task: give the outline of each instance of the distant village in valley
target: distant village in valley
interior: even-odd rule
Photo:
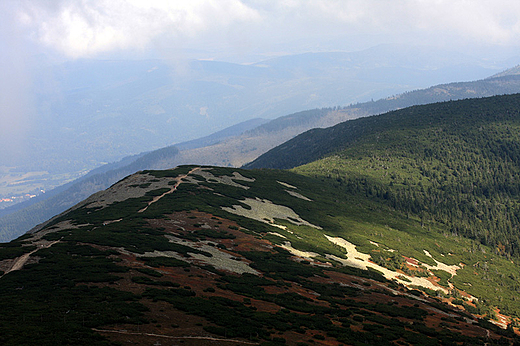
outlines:
[[[35,192],[16,195],[11,196],[7,197],[0,197],[0,209],[3,209],[15,204],[31,199],[38,196],[38,195],[46,193],[45,192],[45,190],[40,189],[39,191]]]

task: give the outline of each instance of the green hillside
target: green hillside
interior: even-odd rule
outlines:
[[[520,94],[413,107],[377,116],[346,122],[329,129],[310,131],[274,149],[254,162],[250,167],[276,167],[287,168],[309,163],[296,169],[300,173],[324,179],[346,192],[375,199],[407,215],[413,215],[420,218],[424,224],[435,221],[446,226],[450,234],[462,235],[494,248],[496,252],[509,256],[518,257],[520,253],[519,191],[518,182],[520,171]]]
[[[493,252],[492,248],[451,233],[441,223],[429,223],[427,228],[419,219],[396,213],[387,204],[349,192],[315,178],[278,170],[241,170],[230,168],[183,166],[172,170],[139,172],[90,197],[38,230],[0,247],[0,310],[0,343],[7,345],[32,344],[37,340],[39,345],[74,344],[153,344],[172,342],[194,345],[211,342],[216,345],[249,344],[277,345],[458,344],[511,344],[515,339],[513,331],[520,316],[520,303],[517,299],[519,265]]]
[[[331,128],[308,131],[259,158],[250,167],[296,167],[292,171],[272,169],[250,170],[204,166],[181,166],[171,170],[138,172],[95,194],[13,242],[0,245],[0,310],[0,343],[6,345],[37,344],[155,344],[173,341],[189,345],[212,344],[307,345],[382,345],[515,344],[520,323],[519,179],[520,175],[520,94],[419,106],[343,123]]]

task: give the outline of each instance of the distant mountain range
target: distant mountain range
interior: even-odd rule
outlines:
[[[40,197],[7,209],[0,212],[0,240],[8,241],[24,233],[36,225],[67,209],[93,193],[108,187],[124,176],[145,169],[162,169],[184,164],[232,166],[238,167],[254,160],[274,147],[312,128],[332,126],[344,121],[414,105],[475,97],[481,97],[520,92],[520,77],[517,73],[518,66],[488,78],[472,82],[462,82],[438,85],[427,89],[418,90],[380,100],[340,107],[318,109],[301,112],[285,116],[269,121],[261,119],[253,119],[205,137],[177,145],[176,150],[172,148],[128,158],[115,165],[106,165],[101,171],[95,170],[85,177]],[[246,167],[281,167],[275,160],[261,158]],[[303,160],[305,156],[293,156],[293,160],[299,159]],[[135,163],[131,163],[144,155],[145,157]],[[167,159],[163,156],[168,152]]]
[[[516,75],[513,69],[504,71],[500,76],[495,76],[477,81],[443,84],[424,89],[417,90],[375,101],[355,104],[343,107],[326,108],[306,111],[285,116],[275,119],[259,127],[246,132],[239,136],[223,140],[216,144],[198,148],[194,150],[182,150],[176,159],[178,164],[207,164],[225,166],[240,166],[246,164],[276,145],[280,144],[301,133],[313,128],[322,128],[332,126],[343,121],[386,112],[411,106],[460,99],[484,97],[505,94],[511,94],[520,92],[520,76]]]
[[[30,157],[25,162],[15,164],[26,170],[47,170],[51,174],[82,171],[138,152],[147,151],[205,136],[241,122],[256,118],[271,119],[309,109],[345,105],[373,100],[406,91],[446,82],[478,79],[497,73],[510,66],[511,62],[490,63],[452,52],[439,52],[425,47],[379,46],[364,51],[350,52],[310,53],[281,57],[246,65],[214,61],[179,61],[175,60],[113,61],[79,60],[49,67],[42,64],[36,77],[35,106],[38,117],[33,119],[34,131],[25,151]],[[0,162],[7,162],[9,152],[0,153]]]

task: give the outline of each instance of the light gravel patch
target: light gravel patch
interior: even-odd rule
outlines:
[[[347,259],[340,258],[334,255],[327,254],[326,257],[333,260],[341,263],[345,265],[367,270],[371,268],[381,272],[384,277],[390,280],[394,280],[408,287],[411,286],[419,286],[435,290],[442,290],[445,294],[449,291],[443,287],[436,285],[427,279],[428,278],[410,276],[403,273],[396,272],[369,261],[371,255],[362,253],[357,250],[355,245],[340,237],[332,237],[325,235],[328,240],[337,245],[341,246],[347,250]]]
[[[319,256],[319,254],[313,252],[309,252],[303,251],[293,248],[290,242],[286,242],[282,245],[279,246],[288,251],[293,255],[304,258],[304,259],[311,260],[315,257]]]
[[[250,188],[250,187],[237,183],[235,180],[239,181],[250,182],[254,182],[255,179],[246,178],[237,172],[233,172],[233,176],[215,176],[210,172],[212,168],[201,168],[196,174],[204,178],[207,182],[212,183],[218,183],[227,185],[244,189],[246,190]]]
[[[427,256],[431,258],[436,262],[436,266],[431,266],[427,264],[423,263],[422,265],[426,267],[429,270],[441,270],[445,271],[449,273],[453,276],[456,275],[457,270],[462,269],[460,266],[456,265],[447,265],[434,259],[430,253],[426,250],[423,250],[426,255]]]
[[[294,197],[296,197],[306,201],[312,201],[312,200],[294,191],[289,190],[285,190],[288,194]]]
[[[138,253],[129,252],[129,251],[123,249],[119,249],[119,252],[126,254],[131,254],[136,256],[137,257],[167,257],[176,259],[188,262],[189,259],[185,257],[174,251],[163,251],[155,250],[152,252],[146,252],[142,254]]]
[[[269,232],[266,234],[276,235],[274,236],[280,237],[286,239],[287,239],[287,237],[281,234],[274,232]]]
[[[299,226],[303,225],[312,227],[317,229],[321,229],[321,227],[312,224],[304,220],[291,209],[285,206],[275,204],[268,200],[256,198],[256,199],[247,198],[244,200],[239,201],[247,205],[251,208],[247,209],[240,205],[233,205],[233,207],[221,207],[223,210],[233,214],[249,218],[274,226],[284,229],[286,227],[275,224],[275,219],[279,219],[286,220],[294,224]]]
[[[190,254],[191,257],[199,261],[203,262],[216,268],[217,269],[233,272],[238,274],[249,273],[256,275],[259,275],[259,272],[251,268],[247,263],[235,258],[229,254],[211,246],[205,245],[200,249],[213,255],[212,257],[208,257],[201,254]]]
[[[171,242],[190,247],[194,249],[206,252],[213,256],[209,257],[202,254],[188,252],[189,257],[187,258],[182,256],[176,252],[172,251],[160,251],[148,252],[139,256],[146,257],[169,257],[173,258],[194,264],[198,262],[202,262],[215,268],[220,270],[224,270],[238,274],[249,273],[256,275],[260,273],[250,267],[248,263],[237,258],[228,253],[209,245],[208,242],[194,242],[176,237],[168,234],[167,237]]]
[[[276,181],[280,184],[288,188],[296,189],[298,188],[287,183],[279,181]]]

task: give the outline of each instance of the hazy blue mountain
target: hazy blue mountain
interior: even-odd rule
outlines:
[[[517,65],[517,66],[510,68],[495,75],[489,78],[496,78],[500,77],[511,76],[520,75],[520,65]]]
[[[323,108],[299,112],[280,117],[270,121],[263,119],[252,119],[199,139],[181,143],[176,146],[180,151],[171,157],[161,166],[153,166],[145,164],[127,166],[145,154],[129,157],[117,163],[103,166],[93,171],[83,178],[53,190],[42,196],[0,212],[0,232],[4,235],[3,240],[11,240],[14,234],[21,234],[36,224],[68,208],[90,194],[107,187],[123,176],[143,169],[172,167],[182,164],[191,164],[233,166],[240,166],[255,159],[276,146],[312,128],[332,126],[346,120],[367,116],[414,105],[438,102],[442,101],[520,92],[520,76],[514,72],[518,69],[513,68],[491,77],[476,81],[451,83],[405,93],[376,101],[356,104],[342,108]],[[97,173],[107,173],[101,178]],[[82,192],[70,193],[69,189]],[[259,164],[257,160],[251,166]],[[96,184],[89,183],[94,179]],[[307,60],[313,60],[308,56]]]
[[[483,78],[509,67],[477,60],[463,55],[446,52],[436,54],[430,49],[399,46],[380,46],[365,51],[350,53],[312,53],[276,58],[249,65],[244,65],[214,61],[189,61],[185,62],[161,60],[123,61],[78,60],[42,70],[36,85],[38,121],[29,152],[33,154],[25,162],[16,164],[27,170],[36,169],[52,172],[67,172],[93,168],[104,162],[113,162],[136,152],[147,151],[205,136],[243,121],[256,118],[273,118],[305,110],[368,101],[439,83]]]
[[[240,166],[253,160],[270,149],[311,128],[333,126],[343,121],[381,113],[410,106],[458,99],[482,97],[520,92],[520,76],[505,72],[499,77],[490,77],[475,81],[440,84],[429,88],[416,90],[374,101],[354,104],[344,107],[321,108],[299,112],[280,117],[244,133],[240,136],[223,140],[211,145],[194,149],[182,150],[176,158],[178,164],[207,164],[225,166]]]
[[[207,136],[200,138],[177,144],[176,143],[176,147],[180,150],[194,149],[198,148],[212,145],[217,143],[221,141],[241,134],[247,131],[257,128],[266,123],[270,122],[270,120],[258,118],[255,118],[229,127],[223,130],[219,131]]]

